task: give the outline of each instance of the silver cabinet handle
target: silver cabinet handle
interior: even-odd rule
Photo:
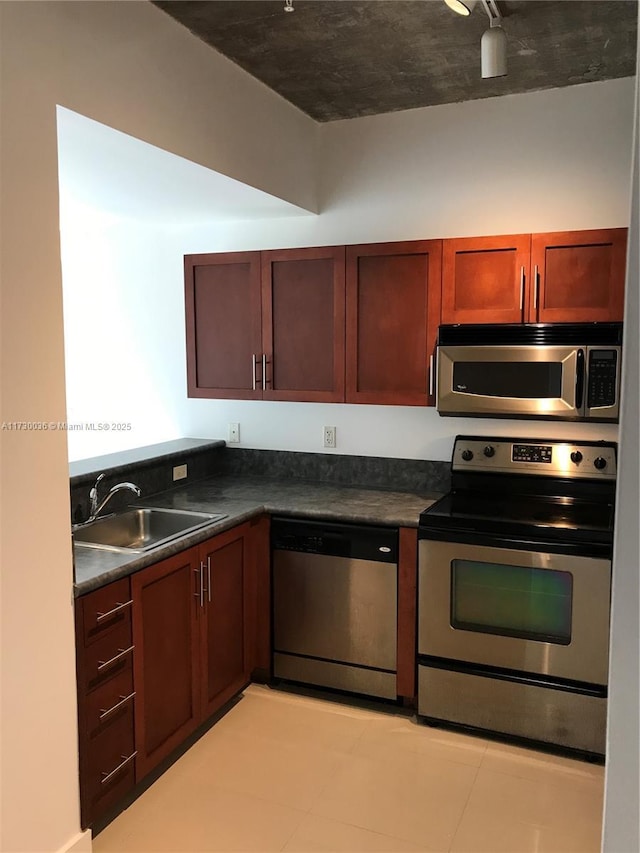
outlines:
[[[207,558],[207,570],[208,580],[207,585],[208,597],[208,601],[211,602],[211,565],[210,554]]]
[[[429,362],[429,396],[433,396],[433,372],[434,358],[431,354]]]
[[[105,784],[124,767],[138,754],[136,749],[131,755],[127,756],[121,755],[122,760],[120,764],[115,768],[111,772],[107,773],[103,770],[103,777],[101,780],[101,784]]]
[[[256,391],[257,381],[256,376],[256,372],[257,360],[255,352],[252,356],[252,390]]]
[[[125,649],[118,649],[118,654],[106,661],[99,661],[97,669],[99,672],[113,664],[125,656],[133,651],[135,645],[131,645],[131,646]]]
[[[115,607],[108,611],[103,613],[99,611],[96,616],[96,623],[99,623],[104,620],[107,619],[117,613],[121,610],[133,605],[133,599],[122,603],[118,602]]]
[[[538,265],[535,265],[534,270],[534,310],[536,310],[538,306],[538,298],[539,282]]]
[[[266,390],[266,371],[267,359],[266,354],[262,353],[262,386],[263,390]]]
[[[199,570],[200,576],[200,608],[204,607],[204,589],[203,564],[201,561]]]
[[[525,265],[521,266],[520,287],[520,311],[522,311],[524,306],[524,298],[525,276],[525,270],[524,266]]]
[[[194,569],[194,574],[198,576],[198,581],[200,581],[200,586],[197,586],[196,590],[193,595],[197,598],[200,598],[201,595],[200,590],[201,582],[201,578],[200,569]]]
[[[127,696],[120,696],[119,699],[121,700],[108,709],[100,709],[99,720],[101,721],[126,703],[134,697],[135,697],[135,690]]]

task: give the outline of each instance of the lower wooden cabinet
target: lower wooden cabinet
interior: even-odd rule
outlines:
[[[108,816],[161,761],[179,747],[194,731],[253,680],[268,680],[271,667],[269,516],[261,516],[76,600],[77,663],[81,807],[83,829]],[[398,587],[398,694],[407,701],[415,697],[415,622],[417,530],[401,528]]]
[[[140,572],[132,576],[133,626],[136,649],[134,675],[137,693],[136,713],[137,781],[141,779],[176,748],[203,722],[243,688],[248,681],[245,569],[249,525],[242,525]]]
[[[193,732],[200,720],[198,675],[199,671],[199,615],[197,549],[190,549],[134,574],[131,579],[132,585],[134,638],[136,649],[134,664],[134,677],[136,688],[136,707],[135,718],[138,782],[154,767]]]
[[[113,810],[142,779],[248,683],[256,658],[257,565],[268,561],[268,521],[261,519],[235,528],[76,600],[76,627],[81,807],[82,827],[90,826]],[[264,559],[259,561],[258,548],[265,547]]]
[[[124,578],[77,600],[75,613],[76,625],[80,789],[82,826],[87,827],[116,805],[134,787],[136,756],[134,737],[134,720],[133,653],[130,586],[129,578]]]

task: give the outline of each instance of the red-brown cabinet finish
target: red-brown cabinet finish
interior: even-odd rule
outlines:
[[[340,402],[344,400],[344,374],[345,354],[344,324],[345,302],[344,247],[323,247],[262,252],[262,285],[263,349],[266,367],[262,399],[319,402]]]
[[[193,397],[207,397],[241,399],[261,399],[261,319],[260,252],[208,254],[185,256],[185,294],[188,396]]]
[[[347,351],[346,374],[346,402],[375,404],[428,405],[432,400],[433,385],[431,359],[433,355],[440,311],[441,240],[346,246],[346,331]]]
[[[136,760],[134,737],[134,719],[133,652],[130,585],[129,578],[124,578],[75,600],[76,633],[81,824],[84,829],[107,814],[134,787]]]
[[[397,694],[409,702],[414,702],[416,695],[416,668],[417,646],[416,635],[417,613],[416,605],[417,599],[417,567],[418,549],[417,528],[399,528],[398,592],[397,662]]]
[[[249,524],[244,524],[220,534],[201,544],[132,575],[133,629],[136,651],[135,655],[137,782],[180,745],[196,728],[244,687],[249,680],[247,650],[249,646],[245,573]]]
[[[532,284],[528,307],[530,322],[576,322],[619,321],[623,320],[627,229],[616,229],[533,234],[531,244]]]
[[[219,535],[201,546],[199,556],[202,563],[203,579],[203,597],[200,640],[201,648],[201,715],[204,720],[221,707],[249,682],[248,663],[248,620],[245,616],[247,605],[245,594],[245,576],[247,561],[246,527],[242,526]]]
[[[477,237],[443,240],[442,285],[442,323],[517,323],[525,321],[526,289],[528,285],[530,264],[530,234],[487,237]]]
[[[132,575],[133,629],[135,647],[134,674],[136,689],[136,736],[138,781],[187,738],[200,722],[199,674],[200,620],[199,606],[200,576],[197,549],[190,549]]]
[[[271,618],[270,545],[270,516],[264,515],[249,522],[249,532],[247,536],[247,614],[249,634],[249,660],[248,667],[253,681],[268,682],[271,672]]]

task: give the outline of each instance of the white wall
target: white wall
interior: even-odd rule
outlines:
[[[153,323],[138,322],[134,345],[122,345],[121,372],[96,376],[95,388],[102,394],[102,404],[93,407],[74,363],[74,348],[79,360],[86,345],[67,317],[68,400],[70,420],[93,420],[96,411],[129,411],[132,433],[84,433],[69,435],[72,458],[80,458],[173,437],[178,424],[192,437],[226,438],[228,422],[239,422],[243,447],[323,452],[322,426],[337,426],[337,453],[449,460],[455,433],[476,432],[535,437],[577,437],[616,440],[616,426],[440,418],[434,410],[412,407],[300,404],[275,402],[186,400],[182,255],[186,253],[488,234],[623,226],[628,225],[634,81],[625,79],[549,91],[449,105],[322,125],[322,211],[319,216],[221,223],[181,230],[132,228],[133,240],[126,237],[127,225],[104,234],[105,265],[118,258],[118,275],[110,277],[109,290],[117,301],[131,301],[131,289],[138,290],[142,307],[147,294],[156,296]],[[73,266],[78,271],[76,293],[82,294],[97,286],[104,297],[105,282],[83,281],[85,235],[73,235],[71,222],[64,241],[65,304]],[[161,402],[152,388],[147,399],[142,388],[131,389],[127,361],[140,361],[140,347],[155,352],[155,371],[163,376]],[[94,328],[104,323],[103,298],[98,295],[90,314]],[[146,276],[136,242],[143,239],[143,256],[161,259]],[[165,418],[149,423],[163,400]]]
[[[621,421],[621,467],[618,479],[617,512],[614,554],[609,709],[608,719],[606,787],[603,838],[603,849],[608,853],[636,853],[640,848],[640,723],[639,708],[640,686],[640,535],[638,529],[640,498],[640,459],[638,445],[640,430],[640,349],[638,343],[638,330],[640,326],[640,260],[639,255],[640,233],[640,141],[637,116],[640,111],[640,89],[636,88],[635,156],[630,247],[626,299],[627,334],[625,338],[623,358],[623,407]]]
[[[303,206],[314,206],[316,126],[309,119],[208,48],[148,2],[0,2],[0,54],[2,85],[0,166],[2,176],[1,335],[2,422],[61,421],[65,419],[64,361],[56,145],[56,105],[61,105]],[[1,624],[2,638],[1,850],[40,853],[89,843],[86,837],[78,839],[79,825],[71,548],[66,444],[63,432],[0,431],[2,446]]]
[[[181,290],[173,285],[180,258],[176,245],[175,229],[107,216],[92,208],[67,204],[61,209],[61,239],[66,371],[68,440],[69,458],[74,460],[186,436],[184,358],[178,358],[184,339],[181,320],[184,305]]]

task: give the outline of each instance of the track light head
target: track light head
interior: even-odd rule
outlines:
[[[499,24],[492,21],[491,27],[484,33],[481,39],[481,74],[482,78],[493,78],[507,75],[507,38],[505,32]]]
[[[477,0],[445,0],[446,5],[458,14],[468,17],[476,4]]]

